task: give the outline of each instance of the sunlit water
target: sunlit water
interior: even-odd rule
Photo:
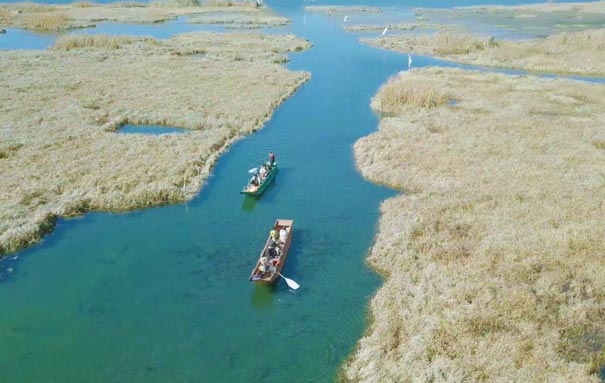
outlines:
[[[311,40],[314,48],[291,56],[290,68],[310,71],[314,77],[279,108],[263,130],[239,142],[222,156],[198,198],[187,204],[156,208],[125,214],[92,213],[77,219],[59,221],[55,230],[41,244],[0,262],[0,382],[320,382],[333,380],[339,366],[365,330],[367,301],[381,283],[378,277],[365,266],[364,259],[376,230],[379,203],[395,193],[364,181],[354,167],[352,143],[375,130],[378,120],[368,107],[372,95],[389,76],[407,68],[407,56],[358,44],[355,35],[342,32],[340,19],[303,11],[301,2],[286,1],[272,4],[279,12],[293,18],[294,22],[287,30]],[[284,274],[303,286],[294,293],[281,281],[273,288],[252,285],[247,278],[275,218],[294,218],[294,239]],[[281,170],[260,200],[240,196],[239,191],[248,178],[247,170],[265,159],[269,150],[276,152]],[[425,57],[415,57],[413,66],[450,65]],[[110,30],[130,33],[139,26],[110,25]],[[169,24],[157,30],[164,38],[182,30],[170,30]]]

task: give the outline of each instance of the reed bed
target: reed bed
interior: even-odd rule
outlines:
[[[487,6],[459,7],[451,9],[441,9],[419,8],[415,9],[415,14],[417,18],[428,20],[433,24],[441,24],[447,27],[460,24],[482,29],[486,28],[515,33],[519,33],[524,36],[545,36],[567,31],[575,31],[602,28],[605,23],[605,11],[602,2],[572,3],[557,3],[549,1],[544,3],[514,6]]]
[[[262,27],[276,27],[288,25],[290,23],[290,19],[288,18],[276,16],[269,12],[265,14],[253,14],[255,15],[236,13],[232,14],[223,12],[219,14],[209,14],[194,16],[188,19],[187,22],[192,24],[201,23],[208,24],[239,25],[259,28]]]
[[[433,108],[444,104],[450,101],[450,97],[445,93],[430,83],[404,79],[397,77],[393,77],[380,89],[380,97],[373,98],[372,103],[372,108],[381,113],[396,113],[403,107],[414,106],[422,108]]]
[[[22,24],[25,29],[40,31],[62,31],[69,22],[69,20],[65,13],[59,13],[55,12],[51,13],[33,13],[26,16],[22,19]]]
[[[2,51],[0,60],[4,63],[0,76],[3,101],[0,105],[0,210],[0,254],[10,253],[36,242],[53,227],[56,217],[79,215],[91,210],[119,211],[187,200],[197,193],[219,155],[235,140],[262,127],[275,108],[309,77],[308,73],[290,71],[275,62],[287,52],[309,47],[308,42],[289,35],[189,33],[162,40],[118,38],[120,50],[103,37],[60,40],[54,49],[42,52],[18,51]],[[116,130],[126,123],[168,125],[189,129],[189,133],[154,136],[116,134]]]
[[[593,143],[604,141],[605,107],[605,87],[581,82],[483,73],[463,70],[430,68],[405,72],[380,89],[372,105],[383,104],[393,83],[411,90],[419,83],[439,89],[458,102],[427,108],[403,100],[393,114],[380,120],[379,131],[355,143],[355,158],[362,173],[374,182],[390,185],[406,193],[382,203],[379,230],[368,261],[385,276],[385,282],[371,302],[372,324],[341,373],[342,381],[387,382],[429,381],[442,382],[599,382],[598,371],[604,364],[605,336],[605,207],[601,198],[605,194],[604,151]]]
[[[68,5],[40,5],[33,3],[12,3],[0,6],[0,21],[3,27],[11,27],[42,31],[57,32],[77,28],[94,26],[96,22],[107,21],[130,23],[157,23],[175,19],[180,16],[189,15],[213,15],[228,13],[233,18],[243,17],[248,24],[253,23],[253,19],[257,18],[262,25],[276,24],[283,25],[289,20],[277,17],[265,7],[257,7],[256,3],[247,1],[214,1],[210,2],[194,0],[163,0],[149,4],[132,2],[128,3],[100,4],[85,2],[81,2]],[[234,21],[226,20],[226,24]]]
[[[88,1],[80,1],[72,3],[72,6],[78,8],[90,8],[94,6],[94,5],[92,2]]]
[[[565,32],[544,38],[525,41],[498,41],[491,37],[481,37],[464,34],[446,33],[442,32],[428,35],[417,35],[395,36],[373,39],[362,40],[371,45],[398,51],[430,55],[447,60],[476,65],[512,68],[533,71],[556,73],[564,73],[586,75],[605,75],[605,29],[572,32]]]
[[[324,13],[330,15],[344,15],[356,13],[382,13],[383,11],[380,7],[360,6],[338,6],[326,5],[324,6],[306,6],[304,10],[311,12],[317,12]]]
[[[150,41],[153,39],[128,36],[113,36],[100,34],[102,35],[67,35],[60,38],[55,42],[51,49],[56,50],[69,51],[74,49],[89,48],[100,48],[113,50],[122,48],[125,45],[140,41]]]

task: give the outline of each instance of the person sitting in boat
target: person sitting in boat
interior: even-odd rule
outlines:
[[[261,179],[264,179],[268,173],[268,170],[266,164],[263,164],[261,167],[259,174]]]
[[[269,257],[264,256],[260,258],[260,264],[258,268],[258,271],[263,274],[267,273],[268,272],[273,272],[275,269],[274,262],[271,261]]]
[[[282,227],[279,232],[279,239],[282,244],[284,244],[287,238],[287,231],[285,227]]]
[[[278,257],[279,255],[277,248],[277,242],[272,235],[269,240],[268,246],[267,249],[267,255],[272,258]]]
[[[255,186],[259,186],[259,178],[258,173],[257,173],[253,175],[250,180],[250,185]]]
[[[273,166],[275,162],[275,158],[276,160],[274,153],[270,151],[269,154],[269,166],[272,167],[273,167]]]
[[[274,229],[270,231],[270,238],[274,240],[274,242],[278,242],[277,241],[279,238],[277,231]]]

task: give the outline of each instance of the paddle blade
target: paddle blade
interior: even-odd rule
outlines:
[[[279,275],[285,280],[287,284],[291,289],[296,290],[300,288],[300,286],[298,283],[291,279],[285,277],[280,273]]]
[[[258,172],[258,168],[253,168],[249,170],[248,169],[248,173],[252,174],[256,174]]]

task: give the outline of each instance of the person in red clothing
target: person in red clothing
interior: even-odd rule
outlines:
[[[274,165],[275,161],[275,156],[273,152],[269,152],[269,165],[272,167]]]

